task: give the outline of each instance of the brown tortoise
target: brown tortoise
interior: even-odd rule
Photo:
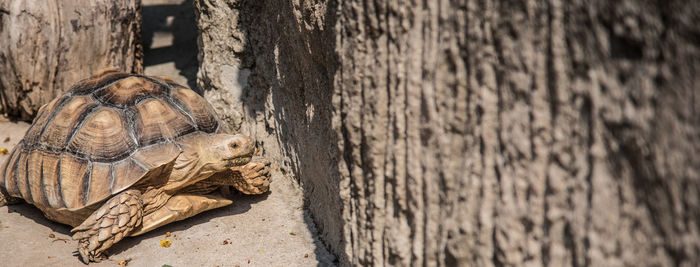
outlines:
[[[269,183],[268,161],[262,160],[251,161],[254,150],[253,141],[248,137],[223,133],[216,115],[210,105],[199,95],[167,78],[143,76],[108,70],[80,82],[67,92],[41,108],[36,118],[23,139],[13,150],[9,159],[0,170],[0,207],[22,199],[40,209],[48,219],[73,226],[73,238],[79,241],[78,249],[81,259],[86,263],[100,260],[105,250],[126,236],[139,235],[171,222],[190,217],[204,211],[228,205],[233,202],[222,195],[230,185],[247,195],[267,192]]]

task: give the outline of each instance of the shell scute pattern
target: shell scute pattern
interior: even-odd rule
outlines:
[[[192,119],[201,131],[209,133],[217,132],[219,126],[218,119],[215,115],[216,114],[208,102],[193,91],[186,88],[175,88],[172,94],[173,102],[184,110]]]
[[[59,166],[60,154],[46,151],[41,151],[42,155],[41,174],[41,183],[43,190],[43,196],[44,196],[48,206],[54,206],[58,207],[63,206],[62,200],[62,196],[60,190],[59,179]]]
[[[84,80],[80,81],[69,90],[72,94],[77,95],[84,95],[92,93],[97,89],[114,82],[133,75],[125,73],[110,69],[97,73],[91,77]]]
[[[44,145],[49,151],[59,151],[66,147],[70,138],[73,134],[78,124],[88,112],[97,106],[99,104],[87,96],[75,96],[67,101],[60,110],[57,111],[50,123],[46,124],[44,128],[43,134],[41,134],[40,143]]]
[[[41,108],[38,115],[35,119],[32,125],[27,131],[23,140],[25,144],[30,145],[38,144],[38,141],[41,135],[45,128],[44,126],[50,121],[50,119],[54,113],[53,111],[62,104],[70,98],[66,95],[63,96],[56,98]]]
[[[98,100],[103,103],[121,108],[132,106],[141,100],[151,97],[160,97],[167,96],[169,93],[168,87],[152,81],[145,77],[131,76],[117,81],[110,85],[98,90],[93,93]]]
[[[161,99],[152,98],[142,101],[135,106],[136,111],[135,122],[135,131],[136,137],[139,143],[144,145],[148,145],[168,140],[173,140],[178,137],[192,132],[196,129],[188,117],[174,108],[165,101]]]
[[[178,137],[199,131],[213,133],[219,129],[219,121],[210,105],[193,91],[166,78],[158,77],[148,77],[108,70],[96,74],[92,77],[79,82],[70,90],[41,108],[37,117],[22,141],[18,144],[0,173],[0,182],[12,196],[20,197],[33,204],[54,208],[78,209],[101,201],[130,187],[162,170],[157,168],[175,159],[181,152],[175,142]]]
[[[92,113],[87,116],[81,126],[73,136],[71,141],[67,147],[67,151],[74,153],[79,156],[102,162],[121,159],[129,155],[137,147],[137,143],[133,140],[130,127],[124,122],[126,121],[118,110],[105,106],[101,106]]]

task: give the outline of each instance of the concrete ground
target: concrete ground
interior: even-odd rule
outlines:
[[[318,240],[314,226],[303,207],[302,193],[292,177],[283,175],[273,164],[271,190],[268,194],[257,196],[237,195],[233,205],[206,212],[189,219],[171,224],[138,237],[127,237],[108,250],[110,259],[90,266],[119,266],[120,262],[130,266],[331,266],[334,259]],[[144,15],[145,73],[151,75],[167,75],[184,84],[194,86],[196,71],[196,32],[190,1],[172,0],[144,0]],[[28,204],[20,204],[0,208],[0,266],[82,266],[76,254],[77,242],[70,238],[70,227],[46,220],[39,210]],[[10,150],[23,136],[29,124],[21,122],[12,122],[0,118],[0,147]],[[173,242],[170,247],[161,247],[159,243],[166,238]],[[8,156],[0,154],[0,163],[4,163]]]

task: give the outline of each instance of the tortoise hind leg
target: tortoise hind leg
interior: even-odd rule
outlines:
[[[6,189],[1,186],[0,187],[0,207],[1,207],[12,204],[17,204],[21,202],[21,199],[19,198],[12,197],[6,190]]]
[[[133,229],[141,224],[143,213],[143,205],[141,197],[141,193],[137,190],[127,190],[111,198],[95,211],[80,225],[70,231],[74,232],[73,239],[79,241],[78,251],[83,262],[87,264],[91,261],[98,262],[104,257],[102,252],[131,233]]]

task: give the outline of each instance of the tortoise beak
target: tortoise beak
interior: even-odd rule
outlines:
[[[240,166],[244,165],[248,163],[252,160],[253,153],[251,151],[251,153],[241,156],[224,159],[228,162],[229,167],[234,166]]]

